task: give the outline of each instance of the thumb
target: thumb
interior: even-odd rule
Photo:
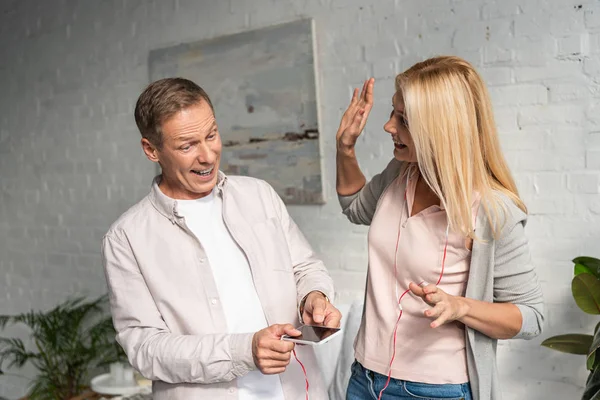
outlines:
[[[425,294],[423,289],[419,286],[417,285],[413,282],[412,281],[409,285],[409,289],[416,295],[421,297]]]
[[[323,323],[325,316],[325,312],[326,304],[325,300],[321,299],[317,299],[312,302],[312,318],[315,323]]]
[[[281,325],[282,324],[272,325],[273,330],[271,332],[279,338],[285,334],[289,335],[290,336],[298,336],[302,334],[299,330],[295,329],[293,325],[289,324]]]

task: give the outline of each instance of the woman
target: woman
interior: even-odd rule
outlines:
[[[373,105],[373,79],[366,81],[359,97],[356,89],[337,133],[337,191],[344,214],[354,223],[370,225],[368,237],[369,259],[365,304],[361,325],[355,344],[355,358],[346,399],[500,399],[500,393],[495,360],[497,339],[532,338],[540,334],[543,322],[543,301],[540,287],[530,257],[524,230],[526,211],[500,149],[489,97],[483,81],[471,65],[458,57],[437,57],[419,63],[397,76],[390,117],[383,129],[391,135],[394,158],[383,171],[367,183],[359,167],[354,148]]]

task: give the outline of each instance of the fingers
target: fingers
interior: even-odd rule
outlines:
[[[336,140],[339,140],[344,137],[351,139],[347,142],[353,144],[365,127],[368,117],[373,105],[373,93],[374,79],[371,78],[364,81],[360,96],[358,88],[354,88],[352,98],[348,107],[344,113],[340,122],[340,125],[336,134]]]
[[[426,295],[427,294],[434,293],[438,292],[438,288],[436,285],[430,284],[423,287],[423,290]]]
[[[424,298],[427,303],[432,304],[436,304],[443,300],[443,297],[441,293],[439,293],[435,292],[437,293],[426,294]]]
[[[364,100],[366,104],[372,106],[374,99],[373,93],[374,89],[374,84],[375,80],[374,78],[370,78],[367,82],[366,92],[365,95]]]
[[[289,324],[275,324],[267,328],[272,334],[275,339],[279,339],[282,335],[286,334],[290,336],[297,336],[301,334],[301,332],[296,329],[293,325]]]
[[[429,325],[433,328],[436,328],[448,322],[456,320],[458,318],[466,312],[461,312],[461,303],[453,296],[449,295],[432,283],[422,286],[417,285],[413,282],[410,282],[409,288],[413,294],[421,298],[428,304],[432,306],[432,308],[424,311],[424,315],[429,318],[436,319]]]
[[[292,342],[280,340],[282,334],[277,335],[271,334],[276,328],[278,332],[285,332],[283,326],[284,325],[274,325],[270,327],[258,332],[253,340],[254,340],[256,349],[264,349],[281,353],[290,352],[294,347],[294,343]],[[294,336],[298,336],[300,332],[294,329],[289,329],[290,333],[294,333]]]
[[[264,358],[279,361],[285,361],[289,359],[291,352],[294,348],[294,343],[292,342],[280,340],[279,343],[274,343],[271,349],[261,349],[263,350],[262,354],[262,358]],[[281,343],[281,346],[276,345]]]
[[[363,86],[361,90],[360,99],[365,102],[369,102],[369,97],[371,100],[373,96],[374,78],[370,78],[366,80],[365,80],[363,84]]]
[[[363,84],[363,86],[360,93],[360,100],[364,102],[365,101],[367,88],[368,82],[370,80],[365,80]]]
[[[445,305],[438,303],[433,307],[423,312],[426,317],[435,318],[439,317],[446,309]]]
[[[412,281],[409,285],[409,289],[410,289],[412,293],[419,297],[423,297],[425,294],[422,288],[413,282]]]
[[[348,107],[344,113],[340,122],[340,126],[339,127],[337,136],[346,131],[353,122],[354,118],[359,107],[358,89],[354,89],[352,98],[350,103]]]
[[[459,309],[457,307],[457,302],[453,300],[453,297],[448,295],[440,289],[435,288],[435,292],[432,287],[426,287],[423,291],[433,291],[433,293],[425,294],[423,299],[433,307],[423,312],[425,316],[435,320],[429,325],[433,328],[436,328],[448,322],[456,320],[460,313]]]
[[[438,303],[432,308],[424,312],[425,317],[434,318],[436,319],[430,323],[430,328],[436,328],[442,325],[451,320],[451,312],[449,308],[446,303]]]
[[[436,285],[431,284],[425,285],[427,286],[418,285],[413,282],[412,281],[409,285],[409,290],[410,288],[411,292],[420,297],[424,298],[428,295],[432,294],[441,293],[441,292]]]
[[[284,361],[289,360],[291,351],[294,350],[294,343],[283,340],[279,340],[280,343],[287,346],[278,346],[274,343],[266,344],[270,347],[264,347],[258,346],[256,353],[256,358],[263,360]],[[293,346],[288,346],[291,344]]]
[[[360,134],[361,130],[360,128],[364,113],[364,109],[358,109],[356,113],[353,118],[351,125],[348,128],[349,133],[356,135]]]
[[[273,325],[260,331],[255,334],[252,347],[253,353],[253,357],[256,367],[264,374],[276,374],[284,372],[290,361],[291,353],[295,346],[293,342],[279,340],[281,336],[285,333],[296,336],[301,333],[295,329],[291,324],[285,325]]]
[[[335,328],[339,328],[341,324],[341,321],[342,317],[341,312],[331,305],[331,309],[326,314],[326,316],[323,324],[327,327]]]
[[[284,354],[262,352],[256,355],[255,364],[263,374],[271,374],[280,373],[284,372],[286,368],[289,364],[291,359],[291,352]]]
[[[437,288],[437,286],[430,284],[426,286],[420,286],[415,284],[411,282],[409,285],[409,289],[417,296],[421,297],[423,301],[432,306],[434,306],[438,303],[444,299],[443,292]]]
[[[290,324],[287,324],[283,326],[283,329],[284,333],[290,336],[297,336],[301,335],[301,333],[298,329],[294,328],[294,326]]]
[[[448,311],[443,311],[440,316],[430,324],[431,328],[436,328],[442,325],[451,320],[451,313]]]
[[[276,353],[285,354],[291,352],[294,348],[296,343],[292,342],[283,340],[272,340],[264,346],[271,351]]]
[[[358,92],[359,94],[358,88],[355,88],[353,91],[353,95],[351,101],[351,105],[353,105],[358,102]]]
[[[302,315],[302,322],[306,325],[315,325],[315,323],[313,319],[312,320],[312,315],[305,310],[304,311]]]
[[[353,91],[353,95],[350,104],[347,111],[353,112],[352,108],[357,106],[363,108],[367,105],[372,106],[373,100],[373,92],[374,78],[369,79],[364,81],[363,86],[360,92],[360,97],[359,94],[359,89],[355,88]]]
[[[322,324],[325,318],[325,314],[327,306],[327,303],[325,299],[321,297],[312,299],[310,309],[314,322],[318,324]]]
[[[275,368],[271,368],[261,369],[261,372],[266,375],[271,375],[280,374],[286,371],[286,367],[277,367]]]
[[[364,105],[371,104],[372,106],[373,100],[374,78],[369,78],[364,82],[360,98]]]

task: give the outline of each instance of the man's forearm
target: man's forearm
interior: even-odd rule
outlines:
[[[152,328],[139,327],[125,329],[116,336],[118,340],[125,350],[134,367],[146,378],[152,380],[158,380],[169,383],[199,383],[204,384],[230,381],[256,368],[252,356],[252,338],[255,333],[239,334],[178,335]]]

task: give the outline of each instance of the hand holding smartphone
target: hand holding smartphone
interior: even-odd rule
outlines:
[[[296,329],[300,331],[302,335],[296,336],[290,336],[286,334],[281,336],[281,340],[291,341],[298,344],[313,345],[319,345],[327,342],[340,334],[342,328],[331,328],[323,326],[306,325],[302,325]]]

